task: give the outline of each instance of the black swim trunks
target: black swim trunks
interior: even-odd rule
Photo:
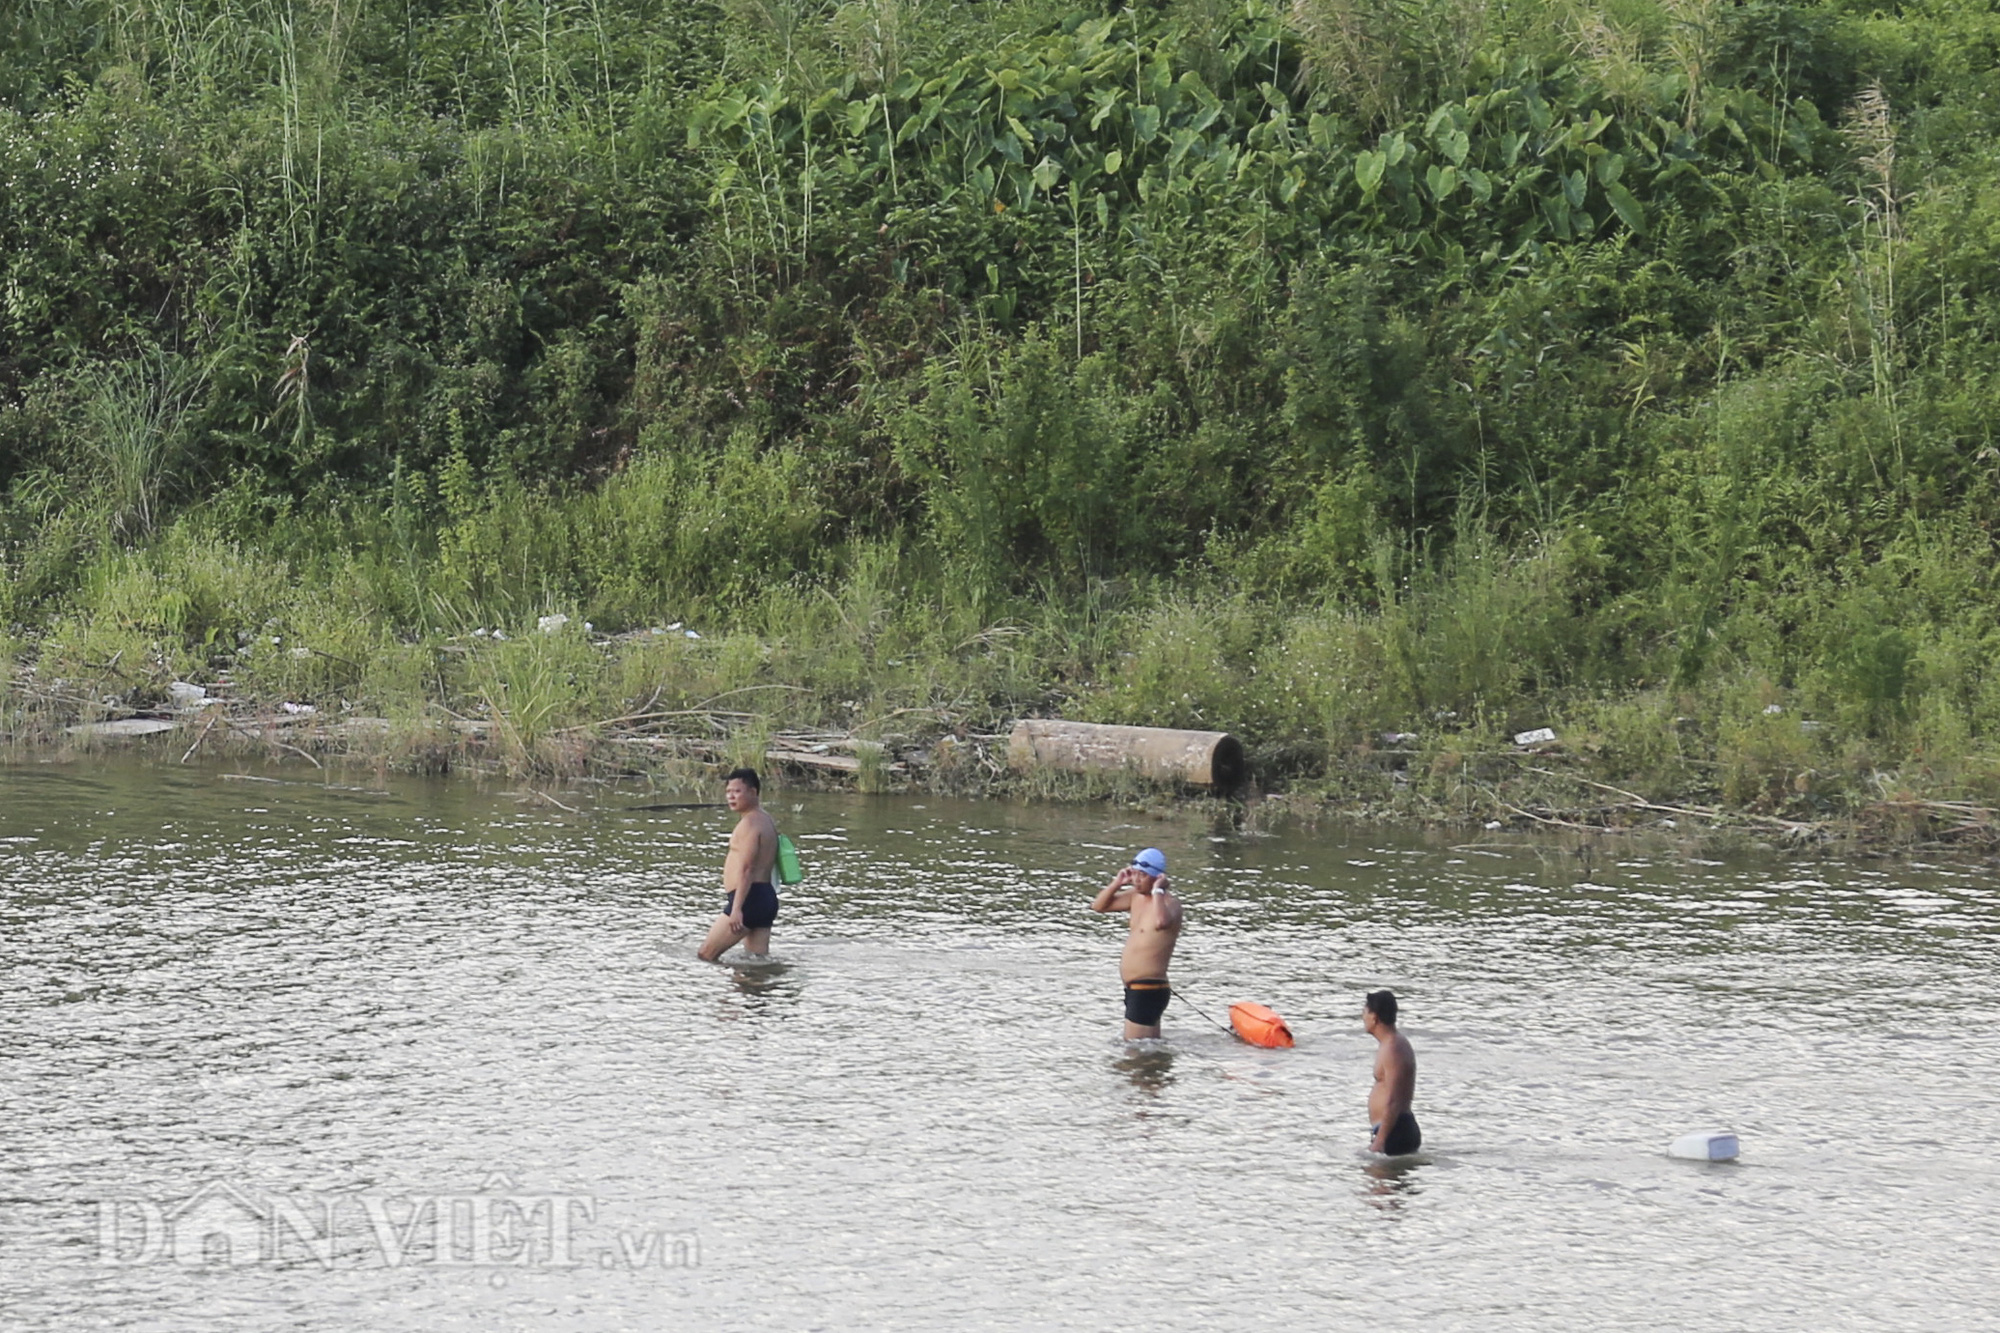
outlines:
[[[774,886],[767,882],[757,882],[749,887],[743,911],[743,922],[746,930],[766,929],[772,926],[778,911],[779,901]],[[734,893],[726,896],[723,912],[726,916],[734,910]]]
[[[1422,1133],[1414,1114],[1406,1109],[1398,1118],[1385,1140],[1382,1151],[1386,1156],[1399,1156],[1418,1152],[1422,1142]],[[1379,1122],[1371,1127],[1371,1141],[1379,1126]]]
[[[1126,983],[1124,989],[1126,1021],[1141,1026],[1157,1026],[1171,997],[1170,984],[1165,978],[1148,978]]]

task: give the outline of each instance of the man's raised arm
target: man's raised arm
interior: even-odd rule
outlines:
[[[1090,905],[1090,910],[1097,912],[1112,912],[1129,910],[1136,891],[1132,885],[1135,872],[1128,867],[1119,871],[1105,888],[1098,893]]]

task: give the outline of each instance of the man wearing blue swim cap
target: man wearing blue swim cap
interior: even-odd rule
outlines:
[[[1160,1020],[1171,996],[1167,967],[1183,926],[1182,903],[1167,888],[1165,854],[1156,848],[1146,848],[1093,899],[1091,910],[1098,912],[1130,912],[1131,921],[1120,964],[1125,996],[1124,1039],[1158,1038],[1161,1034]]]

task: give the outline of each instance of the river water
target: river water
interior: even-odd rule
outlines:
[[[809,879],[787,893],[769,965],[704,966],[691,953],[717,906],[724,810],[629,811],[632,793],[538,797],[503,786],[108,764],[0,766],[0,1315],[6,1328],[467,1330],[1224,1328],[1805,1330],[1998,1328],[2000,956],[1991,865],[1706,856],[1604,840],[1587,852],[1502,832],[1441,838],[1357,826],[1245,836],[1109,810],[771,792],[768,804],[802,849]],[[1163,1043],[1119,1043],[1118,920],[1083,910],[1102,880],[1144,844],[1164,847],[1188,912]],[[1372,1043],[1357,1026],[1365,989],[1396,989],[1418,1057],[1426,1155],[1399,1168],[1361,1157]],[[1251,1049],[1202,1019],[1243,998],[1278,1008],[1299,1037],[1292,1051]],[[1714,1127],[1740,1135],[1735,1164],[1669,1160],[1672,1137]]]

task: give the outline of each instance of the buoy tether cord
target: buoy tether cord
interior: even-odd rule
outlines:
[[[1218,1027],[1233,1037],[1239,1036],[1234,1029],[1217,1021],[1190,1001],[1177,989],[1170,986],[1170,992],[1184,1003],[1201,1017]]]

